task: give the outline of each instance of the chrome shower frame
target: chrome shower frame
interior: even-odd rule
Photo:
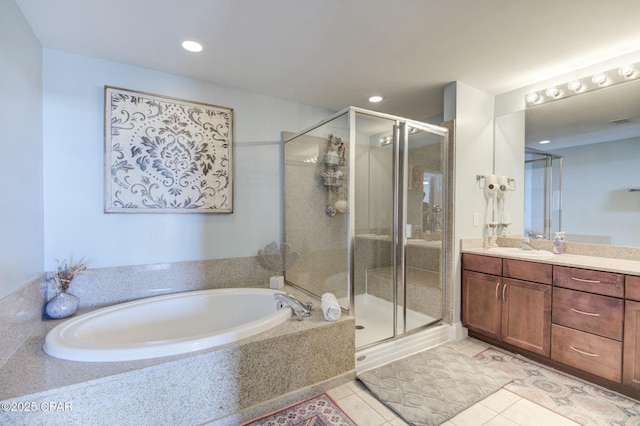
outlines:
[[[406,243],[407,201],[403,193],[408,183],[408,161],[409,137],[411,128],[437,135],[444,138],[441,154],[442,174],[446,177],[442,195],[443,199],[444,216],[448,215],[450,190],[448,153],[450,132],[447,128],[388,114],[351,106],[339,111],[319,122],[285,139],[285,144],[347,114],[349,130],[349,149],[353,154],[356,138],[356,115],[361,114],[394,121],[393,180],[393,217],[392,242],[395,249],[393,253],[393,336],[356,349],[361,350],[426,329],[434,324],[426,324],[407,332],[407,291],[403,286],[402,299],[402,323],[401,332],[398,332],[398,282],[406,283]],[[441,281],[442,287],[442,318],[435,323],[444,323],[446,316],[445,311],[448,304],[449,262],[451,257],[450,236],[452,231],[448,220],[443,220],[442,229]],[[349,315],[357,314],[355,307],[355,279],[354,274],[355,266],[355,214],[349,214],[347,230],[348,297]],[[347,201],[349,206],[355,206],[355,173],[349,173]],[[356,166],[355,155],[349,155],[348,162],[349,170],[354,171]],[[307,292],[307,290],[293,283],[287,281],[288,284]],[[286,210],[286,192],[283,197],[283,212]],[[285,239],[286,223],[284,223],[282,241]]]

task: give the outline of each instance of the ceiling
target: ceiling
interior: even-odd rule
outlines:
[[[64,0],[15,0],[44,47],[130,64],[335,110],[351,105],[363,107],[416,119],[425,119],[442,112],[443,87],[453,81],[460,81],[492,94],[501,94],[582,67],[637,50],[640,46],[640,1],[633,0],[431,0]],[[184,51],[179,45],[185,39],[196,39],[204,45],[203,53],[195,54]],[[386,96],[380,104],[369,104],[366,99],[373,94]]]

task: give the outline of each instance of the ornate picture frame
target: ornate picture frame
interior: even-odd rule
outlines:
[[[104,213],[206,213],[233,214],[233,109],[220,106],[184,100],[109,86],[104,86],[105,111],[104,116],[105,200]]]

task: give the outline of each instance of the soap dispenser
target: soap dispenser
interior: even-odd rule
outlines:
[[[562,252],[563,246],[563,242],[562,237],[560,232],[556,232],[555,235],[553,243],[553,253],[556,254],[561,254]]]

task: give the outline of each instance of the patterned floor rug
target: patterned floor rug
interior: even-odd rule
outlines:
[[[277,412],[255,420],[245,424],[245,426],[357,426],[335,403],[327,394],[322,394],[308,400],[301,402]]]
[[[441,424],[467,408],[499,390],[512,379],[509,376],[470,357],[445,346],[441,346],[432,350],[424,351],[359,374],[358,379],[370,390],[372,394],[410,424],[418,426],[428,426]]]
[[[515,379],[504,388],[519,396],[564,416],[582,425],[588,426],[631,425],[640,425],[640,403],[619,394],[531,362],[522,357],[504,353],[493,349],[488,349],[473,357],[487,367],[502,371]]]

